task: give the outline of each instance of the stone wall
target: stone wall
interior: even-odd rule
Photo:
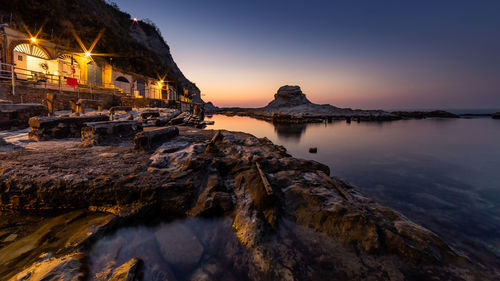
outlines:
[[[75,102],[79,99],[87,99],[98,100],[100,104],[102,104],[105,109],[115,105],[115,99],[113,95],[108,93],[98,94],[71,92],[64,91],[60,92],[55,90],[35,88],[27,86],[16,86],[15,95],[12,95],[12,89],[10,85],[0,84],[0,99],[10,100],[14,103],[34,103],[47,105],[46,96],[49,92],[57,95],[54,106],[56,110],[71,110],[71,101]]]
[[[179,107],[175,104],[170,105],[162,100],[157,99],[141,98],[127,97],[115,95],[108,93],[83,93],[62,91],[62,92],[55,90],[35,88],[27,86],[16,86],[15,95],[12,95],[12,89],[10,84],[0,84],[0,99],[13,101],[13,103],[34,103],[47,105],[46,97],[49,92],[57,95],[55,101],[55,110],[71,110],[71,101],[75,102],[81,99],[97,100],[105,108],[109,108],[113,106],[131,106],[135,108],[156,107]]]

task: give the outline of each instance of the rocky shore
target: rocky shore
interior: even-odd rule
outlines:
[[[2,221],[0,226],[0,280],[131,280],[234,280],[488,280],[490,272],[456,252],[433,233],[363,195],[358,189],[342,179],[330,176],[330,168],[317,162],[298,159],[288,155],[285,148],[244,133],[203,130],[178,125],[178,136],[172,135],[160,146],[151,150],[134,149],[132,143],[118,146],[81,146],[79,139],[51,140],[39,143],[27,143],[22,150],[0,153],[0,182]],[[96,269],[89,252],[103,237],[124,227],[157,220],[167,221],[186,218],[223,219],[221,226],[197,231],[194,227],[174,225],[164,234],[160,231],[139,241],[124,241],[118,245],[119,251],[126,252],[127,248],[142,241],[158,251],[159,258],[153,262],[149,252],[121,263],[113,257]],[[219,244],[217,256],[208,250]],[[220,264],[222,260],[231,268],[230,273]],[[43,218],[33,213],[51,214]],[[159,259],[164,266],[156,266]]]
[[[278,123],[297,123],[320,122],[335,120],[358,121],[388,121],[404,119],[443,118],[459,118],[460,116],[452,113],[440,110],[432,111],[399,111],[389,112],[381,110],[366,110],[336,107],[328,104],[315,104],[309,101],[299,86],[287,86],[280,87],[272,100],[267,106],[260,108],[241,108],[237,107],[227,108],[219,108],[210,103],[205,104],[205,109],[207,113],[216,114],[221,114],[229,116],[246,116]]]
[[[210,104],[206,105],[205,109],[207,113],[213,113],[222,114],[230,116],[232,115],[247,116],[274,122],[283,123],[323,122],[325,120],[339,119],[368,120],[377,121],[401,119],[399,117],[387,112],[380,110],[365,110],[345,108],[340,108],[327,104],[315,104],[309,101],[301,90],[299,86],[282,86],[274,96],[274,100],[270,102],[267,106],[260,108],[218,108]]]

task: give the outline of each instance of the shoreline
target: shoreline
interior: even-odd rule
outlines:
[[[388,263],[381,266],[404,275],[414,271],[415,265],[423,263],[432,273],[436,270],[467,276],[476,276],[480,273],[473,264],[450,248],[434,234],[364,196],[358,189],[342,179],[329,177],[329,168],[321,163],[290,157],[284,148],[273,144],[265,138],[258,139],[248,134],[235,132],[200,130],[189,127],[179,127],[181,134],[152,152],[133,151],[130,146],[113,147],[107,146],[81,147],[73,140],[46,143],[48,147],[0,154],[4,169],[0,175],[3,188],[2,209],[11,211],[27,209],[60,210],[65,209],[70,213],[83,208],[91,211],[81,216],[102,222],[101,229],[116,228],[139,217],[161,217],[167,215],[174,218],[197,217],[216,218],[231,217],[233,230],[239,242],[252,252],[266,251],[269,240],[286,219],[323,235],[329,240],[339,244],[346,253],[360,250],[365,259]],[[272,264],[274,269],[257,271],[256,277],[266,273],[281,276],[287,268],[281,261],[265,254],[262,261]],[[85,254],[84,243],[80,242],[64,251]],[[100,235],[98,229],[83,241],[90,241]],[[292,267],[289,271],[295,277],[301,274]],[[455,266],[467,268],[458,274]],[[402,258],[396,262],[391,255]],[[109,170],[111,164],[115,169]],[[36,260],[32,255],[30,261]]]

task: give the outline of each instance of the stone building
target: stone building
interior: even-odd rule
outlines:
[[[126,72],[114,68],[107,59],[100,57],[92,57],[91,54],[79,53],[64,49],[50,41],[32,38],[27,34],[9,27],[7,24],[0,24],[0,61],[2,65],[0,73],[0,79],[7,80],[11,74],[10,70],[14,68],[14,76],[16,81],[33,82],[33,87],[44,87],[48,89],[56,89],[64,91],[89,91],[93,93],[108,92],[139,98],[162,99],[168,101],[188,100],[183,90],[179,91],[173,86],[166,82],[139,74]]]

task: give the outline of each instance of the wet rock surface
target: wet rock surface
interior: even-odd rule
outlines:
[[[0,209],[7,213],[34,210],[70,211],[77,209],[89,209],[81,217],[100,221],[91,233],[100,233],[112,225],[125,224],[146,218],[223,218],[222,228],[171,226],[121,242],[117,257],[132,243],[151,250],[141,258],[146,269],[144,280],[282,280],[427,280],[488,280],[490,273],[457,253],[430,231],[413,223],[399,214],[367,198],[345,180],[330,177],[329,168],[322,164],[290,157],[283,147],[273,145],[267,138],[259,139],[245,133],[199,130],[188,127],[179,127],[180,134],[165,143],[152,152],[136,151],[131,147],[101,147],[82,148],[77,145],[63,150],[57,147],[48,147],[1,154],[0,185],[1,196]],[[34,250],[42,237],[48,237],[44,229],[54,230],[58,220],[43,227],[20,232],[14,242],[2,242],[0,252],[2,270],[11,277],[37,262],[41,250]],[[89,235],[68,231],[70,239],[57,238],[51,247],[54,259],[69,253],[88,252]],[[106,259],[105,268],[90,272],[91,278],[107,276],[134,256],[128,256],[126,260]],[[222,265],[228,263],[236,269],[225,274]],[[90,224],[81,221],[84,226],[74,228],[87,233]],[[25,244],[32,253],[27,259],[24,254]],[[224,255],[212,254],[214,247]],[[16,267],[2,267],[15,262]],[[16,232],[14,226],[7,234]],[[78,219],[66,218],[76,223]]]

